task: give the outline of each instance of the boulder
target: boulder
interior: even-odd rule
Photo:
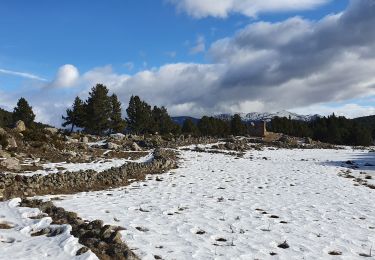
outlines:
[[[22,132],[26,130],[26,128],[25,124],[22,120],[18,120],[15,124],[14,130],[18,132]]]
[[[19,147],[17,145],[17,143],[14,137],[10,136],[9,135],[6,139],[7,147],[6,147],[7,149],[11,148],[15,148]]]
[[[16,171],[21,170],[21,166],[18,159],[14,158],[8,158],[10,159],[6,159],[0,162],[0,165],[4,167],[8,170],[12,170]]]
[[[133,142],[131,148],[132,146],[132,150],[135,151],[142,151],[142,149],[137,143]]]
[[[63,137],[65,138],[65,141],[72,143],[78,143],[78,140],[76,139],[74,139],[68,136]]]
[[[306,137],[304,141],[306,145],[307,144],[312,144],[313,142],[313,141],[310,137]]]
[[[0,158],[4,158],[7,159],[11,158],[11,156],[8,152],[1,150],[0,151]]]
[[[126,136],[124,134],[120,133],[115,133],[117,134],[111,134],[110,137],[116,140],[121,140],[125,139]]]
[[[105,146],[106,149],[110,149],[113,150],[121,148],[120,147],[120,145],[114,144],[116,143],[108,142]]]
[[[6,136],[7,134],[7,133],[4,129],[0,127],[0,136]]]
[[[54,135],[58,133],[59,130],[57,128],[49,127],[44,129],[44,130],[50,134]]]
[[[86,143],[90,142],[89,141],[89,138],[86,136],[85,136],[81,138],[81,142]]]

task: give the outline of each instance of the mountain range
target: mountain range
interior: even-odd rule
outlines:
[[[244,122],[250,122],[263,121],[270,122],[273,118],[278,117],[283,117],[290,118],[294,120],[304,121],[306,122],[311,121],[317,118],[321,117],[321,116],[317,114],[313,115],[302,115],[283,110],[278,112],[272,113],[265,112],[263,113],[256,112],[248,113],[237,113],[235,114],[239,114]],[[191,117],[185,116],[182,116],[178,117],[173,117],[173,119],[177,124],[182,125],[185,120],[189,118],[189,119],[194,120],[192,121],[196,123],[200,120],[199,119]],[[227,120],[229,121],[233,117],[234,113],[227,113],[225,114],[220,114],[213,116],[215,117],[223,120]]]

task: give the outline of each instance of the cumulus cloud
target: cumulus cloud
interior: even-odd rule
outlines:
[[[315,8],[330,1],[331,0],[167,0],[176,6],[179,11],[183,11],[196,18],[202,18],[210,16],[216,17],[225,18],[232,13],[239,13],[251,17],[256,17],[259,13],[274,12],[279,12],[303,10]]]
[[[68,64],[61,66],[58,70],[58,71],[54,81],[50,84],[51,87],[62,88],[68,88],[74,86],[77,82],[79,78],[79,72],[77,68],[73,65],[69,64]]]
[[[234,36],[219,40],[208,47],[208,56],[210,60],[209,64],[186,63],[167,64],[159,68],[147,70],[131,75],[116,73],[111,66],[95,68],[79,76],[78,71],[67,81],[59,80],[60,72],[54,82],[64,82],[65,86],[76,86],[60,103],[50,99],[50,106],[37,104],[33,106],[45,109],[56,110],[73,101],[74,95],[84,95],[95,83],[104,83],[119,96],[125,106],[131,95],[139,95],[149,103],[159,105],[165,105],[173,115],[185,115],[198,116],[226,112],[237,112],[270,111],[308,107],[308,114],[324,111],[315,105],[342,101],[360,97],[375,95],[375,26],[375,2],[371,0],[353,0],[345,11],[339,14],[330,15],[318,21],[312,21],[296,17],[277,23],[265,22],[255,22],[238,31]],[[363,114],[364,109],[346,106],[341,111],[351,116],[348,109],[356,109],[356,115]],[[60,88],[54,91],[67,90]]]

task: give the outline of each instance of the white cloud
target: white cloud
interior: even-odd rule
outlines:
[[[100,83],[106,84],[112,92],[116,92],[125,106],[131,95],[139,95],[151,104],[166,106],[173,115],[186,115],[197,116],[225,112],[234,112],[273,111],[285,109],[307,108],[307,114],[325,112],[320,104],[344,101],[360,97],[375,95],[375,76],[374,72],[375,62],[375,4],[373,0],[353,0],[347,10],[337,15],[331,15],[319,21],[311,21],[296,17],[278,23],[262,22],[253,23],[238,31],[234,36],[219,40],[211,45],[208,49],[211,64],[183,63],[168,64],[158,68],[146,69],[133,75],[116,73],[111,66],[95,68],[78,77],[78,70],[66,81],[58,79],[65,75],[70,75],[69,69],[62,73],[58,73],[57,78],[54,82],[66,82],[62,84],[74,87],[70,89],[58,88],[44,88],[49,92],[28,94],[36,108],[44,109],[43,115],[52,117],[47,122],[53,122],[52,115],[61,114],[65,111],[61,108],[72,102],[75,95],[85,96],[93,85]],[[372,107],[356,107],[352,105],[337,110],[350,116],[363,115],[365,108],[372,113]],[[351,113],[350,109],[357,112]]]
[[[232,13],[239,13],[251,17],[256,17],[259,13],[274,12],[282,12],[304,10],[315,8],[330,1],[331,0],[166,0],[175,5],[179,11],[183,11],[196,18],[202,18],[210,16],[216,17],[225,18]]]
[[[59,68],[56,76],[55,79],[50,86],[52,87],[59,88],[68,88],[74,86],[77,82],[79,78],[79,73],[78,69],[74,66],[70,64],[65,64],[67,65],[64,65]]]
[[[202,36],[198,36],[196,41],[195,46],[190,49],[190,54],[197,54],[205,51],[206,49],[205,38]]]
[[[128,69],[126,70],[132,71],[134,68],[134,63],[132,62],[128,62],[124,64],[124,67]]]
[[[164,55],[166,55],[171,58],[176,58],[177,54],[177,52],[175,51],[168,51],[164,53],[166,54]]]
[[[36,80],[41,81],[47,81],[47,79],[41,77],[31,73],[21,72],[9,70],[4,69],[0,69],[0,73],[4,74],[11,75],[24,78]]]

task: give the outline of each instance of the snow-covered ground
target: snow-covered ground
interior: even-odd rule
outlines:
[[[19,207],[20,198],[5,202],[0,202],[0,259],[12,259],[35,260],[48,259],[61,260],[78,259],[93,260],[98,258],[90,251],[80,256],[76,256],[76,251],[83,246],[78,243],[78,239],[70,235],[71,227],[68,225],[57,226],[51,224],[52,220],[48,217],[44,217],[40,219],[31,219],[41,214],[38,209],[34,209]],[[46,235],[34,236],[30,235],[43,229],[48,227],[52,230],[59,230],[55,236],[46,237]]]
[[[94,170],[97,172],[102,172],[109,169],[113,167],[119,167],[129,162],[142,163],[150,161],[153,159],[153,155],[152,150],[149,154],[136,160],[115,158],[109,159],[103,159],[86,163],[68,163],[64,162],[58,163],[50,163],[42,164],[43,170],[37,170],[37,171],[22,173],[26,176],[55,174],[63,172],[77,172],[82,170],[86,171],[87,170]]]
[[[337,176],[342,169],[342,162],[349,160],[360,160],[365,161],[375,157],[375,153],[357,150],[281,150],[267,149],[263,151],[250,151],[242,158],[221,154],[215,154],[181,151],[182,163],[180,168],[163,175],[150,176],[146,182],[135,183],[128,187],[108,191],[83,193],[61,197],[63,201],[54,201],[57,205],[76,212],[85,219],[102,219],[107,224],[119,225],[128,229],[121,233],[127,244],[144,259],[154,259],[155,255],[167,259],[340,259],[363,259],[359,254],[369,254],[371,248],[375,248],[375,191],[363,186],[354,186],[353,180]],[[374,166],[352,171],[365,171],[374,176]],[[285,249],[277,247],[285,241],[290,247]],[[340,252],[341,256],[331,256],[328,252]]]

